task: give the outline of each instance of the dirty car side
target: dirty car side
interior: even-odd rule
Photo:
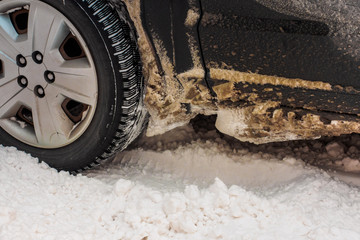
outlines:
[[[360,95],[360,83],[358,79],[360,72],[360,37],[359,33],[360,3],[355,0],[350,1],[274,0],[191,0],[187,1],[179,0],[125,0],[126,7],[139,35],[138,41],[147,85],[145,102],[151,116],[147,133],[149,136],[159,134],[188,122],[198,114],[217,115],[216,127],[222,132],[242,140],[258,143],[299,139],[311,139],[326,135],[336,135],[354,133],[360,133]],[[111,0],[112,4],[120,6],[121,2],[117,0]]]

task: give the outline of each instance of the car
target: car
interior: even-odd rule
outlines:
[[[187,123],[198,115],[217,115],[216,126],[219,131],[241,140],[260,144],[269,142],[308,139],[354,133],[360,133],[360,90],[359,29],[360,3],[356,1],[230,0],[226,1],[210,0],[33,0],[0,0],[0,143],[5,146],[14,146],[33,155],[57,169],[76,173],[89,168],[125,149],[143,130],[150,136],[160,134]]]

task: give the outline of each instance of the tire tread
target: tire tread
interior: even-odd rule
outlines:
[[[121,75],[121,79],[117,79],[117,83],[122,84],[123,96],[121,107],[121,115],[116,132],[114,134],[109,145],[100,156],[96,157],[93,162],[85,167],[72,173],[78,173],[96,166],[101,162],[115,155],[116,152],[124,150],[141,132],[146,121],[147,113],[143,106],[144,82],[142,74],[142,68],[136,40],[136,32],[129,22],[123,21],[128,18],[125,6],[122,4],[117,5],[115,10],[115,6],[104,0],[80,0],[85,4],[89,13],[94,16],[96,22],[101,25],[101,30],[105,40],[108,41],[108,45],[112,50],[113,59],[115,59],[116,67]]]

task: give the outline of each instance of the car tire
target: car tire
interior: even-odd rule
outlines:
[[[146,121],[146,112],[143,106],[143,93],[144,85],[139,54],[136,42],[136,35],[125,9],[115,10],[106,0],[1,0],[0,5],[0,42],[0,92],[7,93],[0,96],[0,144],[7,146],[14,146],[20,150],[27,152],[59,170],[78,172],[96,165],[101,161],[112,157],[116,151],[124,150],[141,132]]]

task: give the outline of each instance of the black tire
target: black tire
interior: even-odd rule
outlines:
[[[75,141],[64,147],[52,149],[43,149],[28,145],[12,137],[4,130],[0,128],[0,143],[5,146],[12,146],[29,153],[59,170],[78,172],[95,166],[101,161],[111,157],[117,151],[125,149],[140,133],[144,125],[146,113],[143,107],[143,80],[139,54],[137,49],[135,32],[130,24],[124,20],[128,17],[125,12],[122,13],[116,10],[104,0],[40,0],[61,12],[77,29],[86,43],[93,57],[98,78],[98,100],[94,117],[85,132]]]

